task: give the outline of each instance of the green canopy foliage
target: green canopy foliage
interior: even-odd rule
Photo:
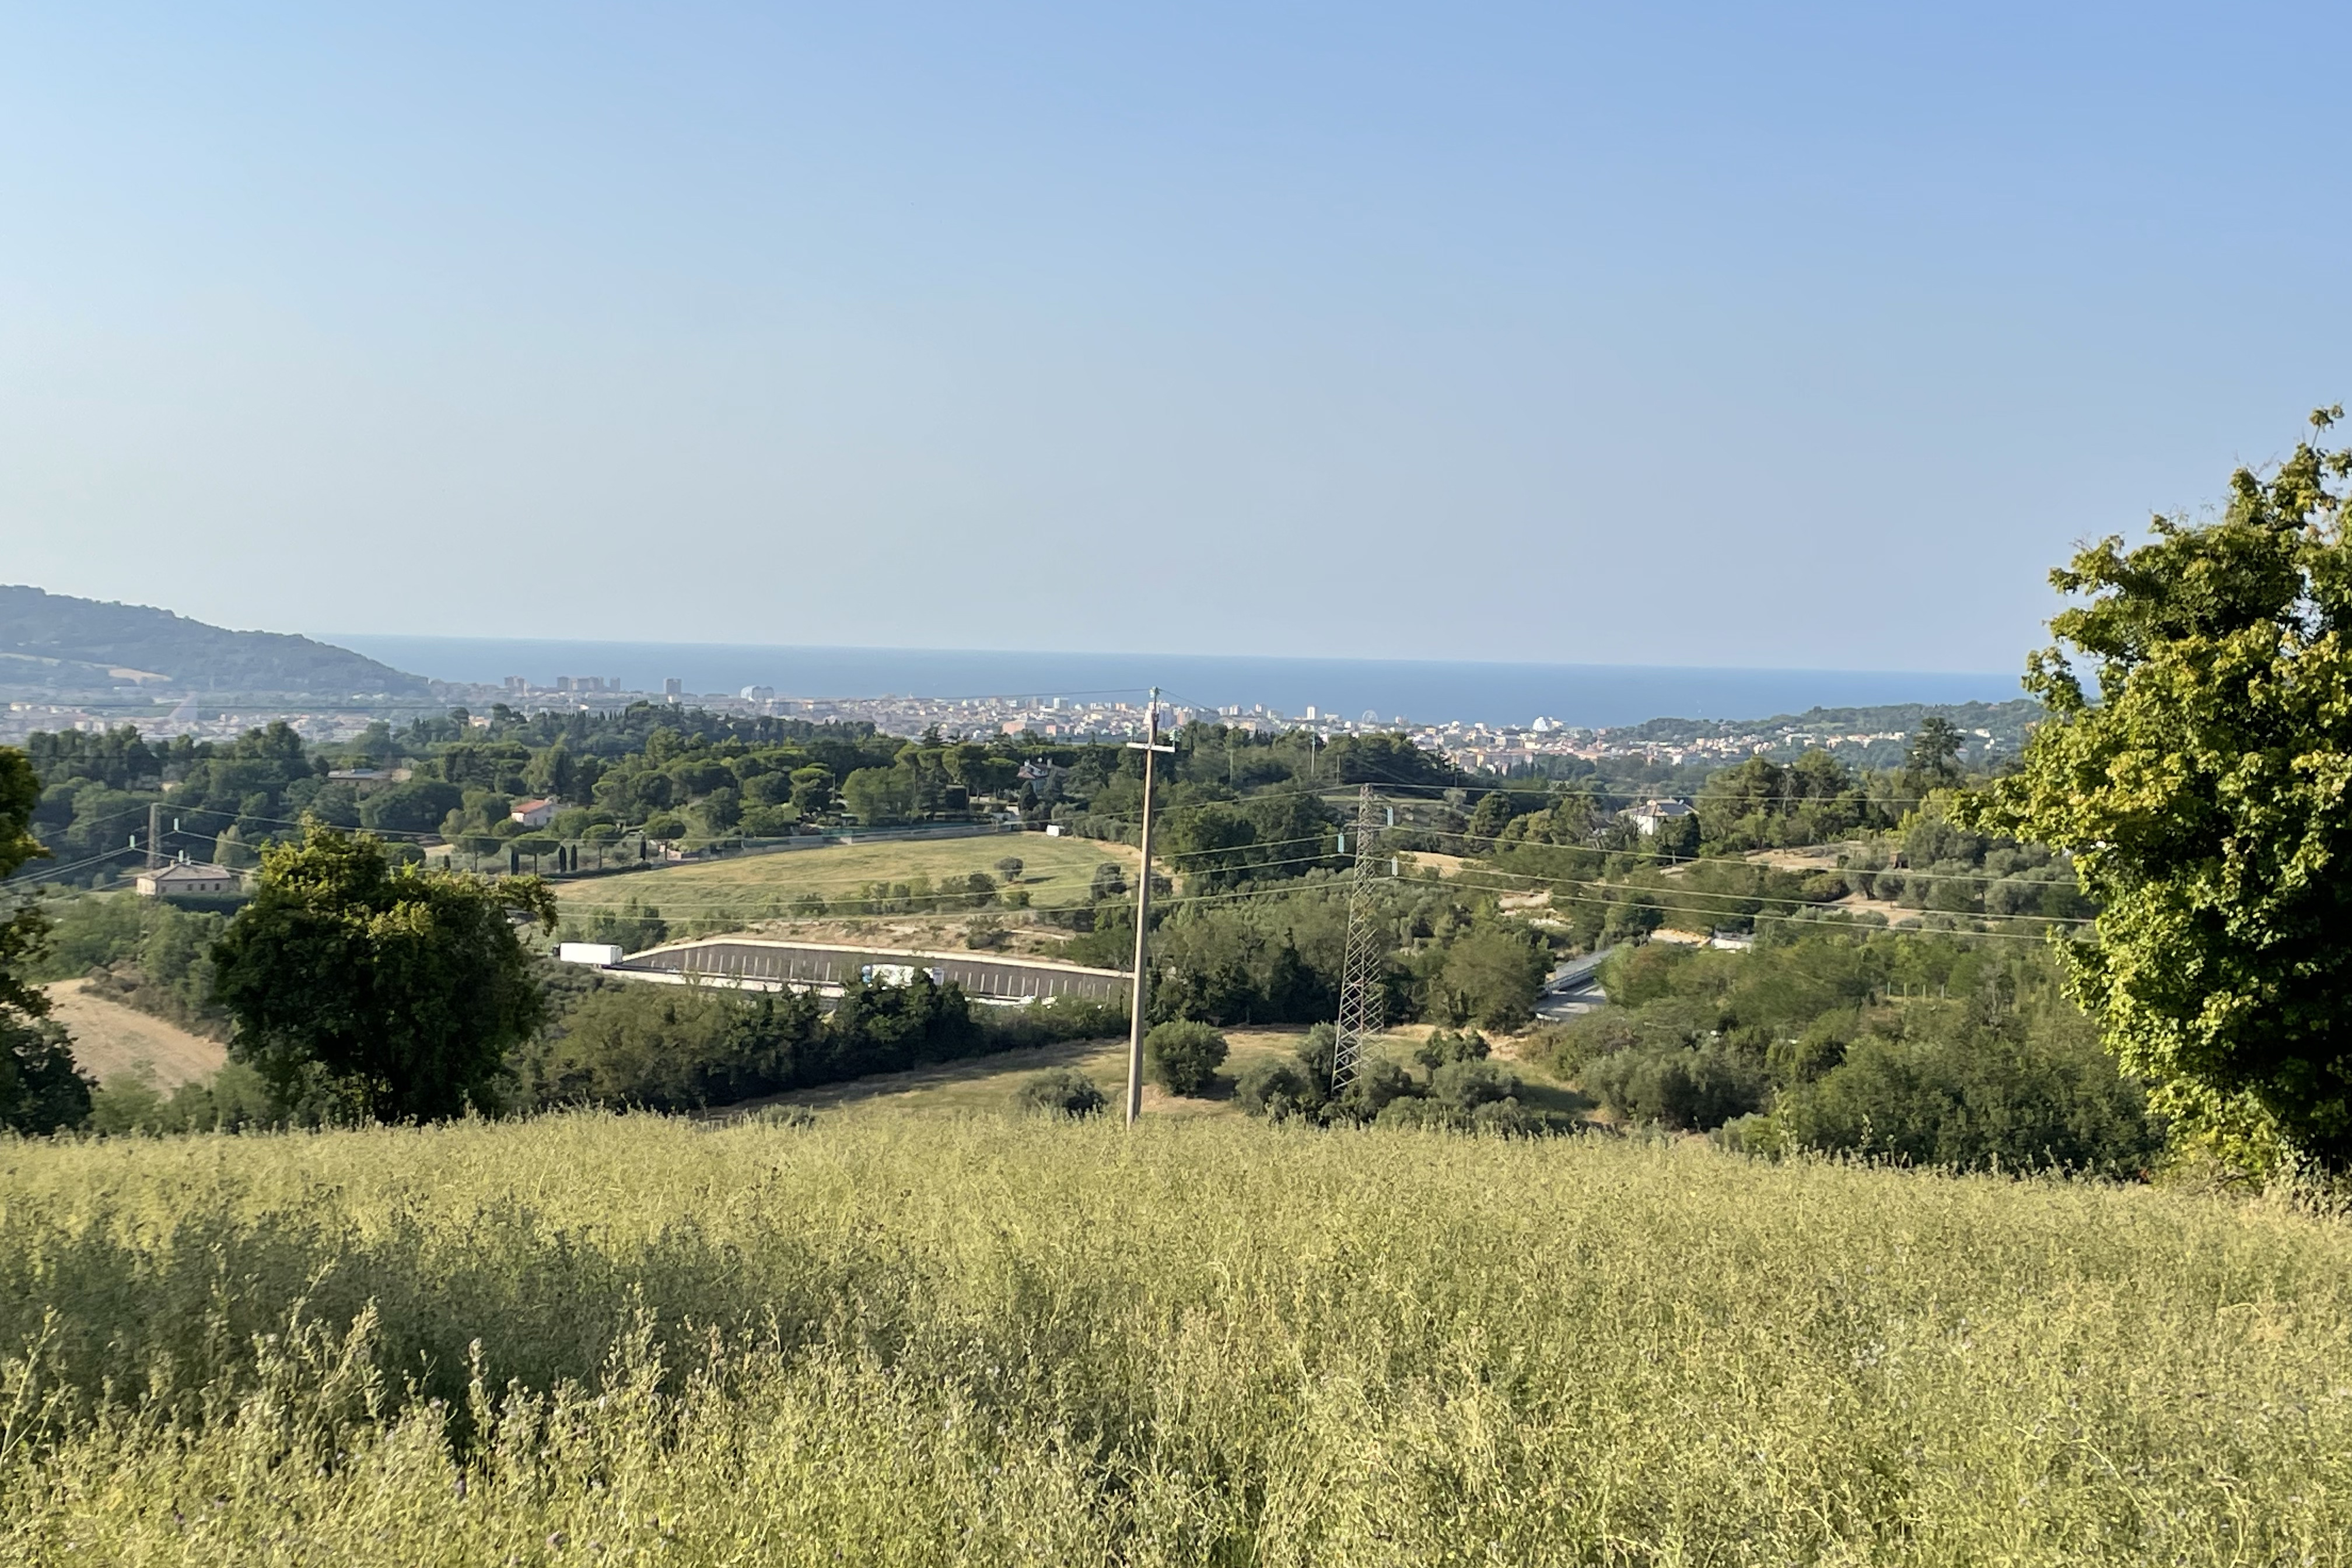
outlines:
[[[299,844],[277,844],[264,853],[257,896],[236,916],[214,951],[216,999],[234,1019],[231,1055],[257,1068],[286,1102],[321,1088],[354,1114],[386,1119],[437,1119],[486,1104],[506,1053],[538,1028],[544,1004],[509,914],[552,923],[552,895],[537,879],[494,879],[390,865],[381,841],[314,825]]]
[[[1151,1028],[1144,1039],[1145,1069],[1150,1079],[1172,1095],[1193,1097],[1204,1094],[1215,1080],[1217,1069],[1226,1059],[1229,1048],[1225,1037],[1210,1025],[1181,1019],[1162,1023]]]
[[[1012,1097],[1013,1107],[1018,1112],[1079,1118],[1098,1114],[1108,1103],[1107,1098],[1090,1077],[1076,1068],[1058,1068],[1046,1069],[1028,1076],[1017,1086]]]
[[[1535,1055],[1579,1081],[1622,1119],[1689,1131],[1722,1130],[1723,1141],[1748,1149],[1811,1148],[1959,1168],[2064,1169],[2113,1176],[2133,1176],[2153,1164],[2163,1140],[2142,1085],[2119,1074],[2088,1019],[2063,996],[2053,955],[2038,943],[1823,927],[1783,927],[1748,952],[1646,945],[1618,953],[1602,971],[1609,1005],[1541,1036]]]
[[[48,999],[29,983],[26,968],[39,957],[47,925],[33,905],[0,903],[0,1127],[22,1132],[46,1132],[79,1124],[89,1113],[91,1086],[76,1068],[64,1030],[47,1020]],[[39,798],[38,782],[24,752],[0,747],[0,886],[26,862],[47,853],[31,832],[31,820]]]
[[[2352,542],[2345,538],[2345,480],[2352,475],[2352,451],[2325,448],[2315,435],[2271,473],[2238,469],[2218,521],[2154,520],[2152,542],[2132,548],[2112,537],[2081,552],[2051,580],[2084,601],[2053,618],[2053,646],[2032,658],[2027,683],[2050,710],[2026,748],[2022,768],[1969,803],[1969,820],[2071,852],[2082,884],[2103,906],[2094,939],[2064,949],[2069,985],[2128,1070],[2155,1085],[2158,1103],[2226,1159],[2256,1168],[2295,1154],[2340,1168],[2352,1163]],[[2312,419],[2322,433],[2342,411],[2330,408]]]

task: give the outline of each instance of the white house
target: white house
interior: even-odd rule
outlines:
[[[1633,811],[1633,820],[1638,831],[1644,836],[1654,836],[1662,823],[1692,816],[1695,809],[1689,803],[1677,799],[1659,799],[1651,801]]]
[[[526,828],[538,828],[548,825],[558,808],[559,802],[550,797],[516,802],[510,812],[511,819]]]
[[[139,896],[152,898],[179,896],[218,896],[233,894],[241,889],[237,874],[224,867],[204,863],[176,863],[139,873],[134,886]]]

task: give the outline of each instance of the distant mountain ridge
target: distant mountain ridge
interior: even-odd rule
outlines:
[[[195,621],[163,609],[55,595],[30,585],[0,585],[0,690],[69,696],[136,690],[158,696],[174,692],[264,694],[341,700],[357,698],[428,698],[426,680],[347,649],[293,634],[232,630]]]

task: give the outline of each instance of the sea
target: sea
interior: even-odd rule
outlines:
[[[1454,721],[1525,725],[1540,717],[1567,727],[1618,727],[1655,718],[1746,719],[1801,712],[1809,708],[2006,700],[2021,695],[2016,674],[1258,657],[1240,655],[1040,652],[319,634],[320,637],[413,673],[446,681],[495,684],[516,675],[545,687],[560,676],[602,677],[629,690],[660,691],[674,678],[688,695],[736,695],[750,687],[772,688],[778,697],[821,700],[882,697],[1139,700],[1155,685],[1172,704],[1205,709],[1257,707],[1295,718],[1307,712],[1421,724]]]

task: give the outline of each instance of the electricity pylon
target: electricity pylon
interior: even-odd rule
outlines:
[[[1352,1081],[1360,1067],[1365,1042],[1381,1032],[1384,1023],[1384,979],[1388,945],[1371,891],[1376,877],[1375,839],[1382,825],[1381,808],[1375,805],[1370,784],[1361,786],[1354,829],[1355,857],[1349,903],[1348,938],[1335,1044],[1332,1092],[1336,1097]]]

